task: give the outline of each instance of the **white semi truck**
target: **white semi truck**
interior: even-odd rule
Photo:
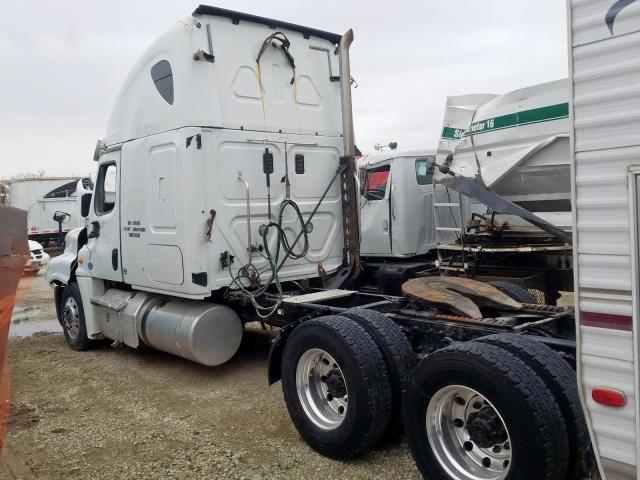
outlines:
[[[426,478],[450,480],[579,479],[597,474],[588,429],[604,435],[582,412],[574,364],[588,368],[589,355],[602,355],[603,349],[577,350],[573,309],[519,302],[517,289],[508,295],[487,284],[463,278],[416,278],[402,284],[402,296],[372,294],[353,289],[359,275],[359,226],[350,89],[349,48],[354,34],[338,35],[279,21],[202,5],[153,43],[134,67],[118,96],[104,141],[98,142],[95,155],[98,173],[94,192],[82,198],[87,226],[68,233],[64,254],[52,260],[47,273],[67,342],[76,351],[98,346],[102,338],[131,347],[149,346],[211,366],[231,360],[240,343],[245,322],[258,321],[281,328],[267,360],[269,384],[281,381],[288,413],[304,440],[321,454],[336,458],[353,457],[399,435],[404,425],[415,460]],[[614,376],[603,380],[602,395],[610,396]],[[611,372],[632,366],[610,359]],[[605,302],[619,293],[591,296]],[[624,345],[636,345],[629,331]],[[628,409],[615,420],[627,421]],[[626,383],[630,401],[635,390]],[[591,384],[580,384],[585,395]]]

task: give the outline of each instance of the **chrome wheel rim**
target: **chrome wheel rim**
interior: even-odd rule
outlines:
[[[307,351],[300,357],[296,370],[296,386],[299,399],[308,418],[318,427],[324,430],[332,430],[338,428],[346,417],[348,406],[348,395],[345,378],[339,365],[331,355],[323,350],[315,348]]]
[[[426,426],[427,436],[432,450],[441,467],[455,480],[502,480],[506,478],[512,465],[511,439],[503,418],[491,402],[478,392],[465,386],[453,385],[444,387],[437,391],[428,404],[426,415]]]
[[[64,327],[69,337],[73,339],[77,338],[79,333],[80,325],[80,317],[79,308],[77,303],[74,298],[70,297],[66,301],[64,305],[63,312],[63,319]]]

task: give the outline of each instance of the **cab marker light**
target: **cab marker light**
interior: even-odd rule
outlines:
[[[81,257],[79,257],[78,260],[78,264],[81,265],[84,263],[84,259]]]
[[[601,387],[597,387],[592,390],[592,398],[596,403],[612,407],[621,407],[625,406],[626,402],[626,398],[624,393],[620,391],[612,389]]]

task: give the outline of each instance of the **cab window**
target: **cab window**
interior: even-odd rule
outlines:
[[[369,200],[381,200],[385,198],[388,180],[390,172],[390,165],[386,165],[375,168],[366,169],[362,191],[362,195]]]
[[[433,172],[435,161],[434,155],[429,157],[417,158],[415,162],[415,167],[417,183],[420,185],[427,185],[432,183],[433,179]]]
[[[103,164],[98,171],[95,194],[95,213],[98,215],[102,215],[112,211],[114,209],[116,200],[117,176],[117,168],[115,163],[110,163],[108,164]]]
[[[158,92],[168,104],[172,105],[174,101],[174,90],[171,64],[166,60],[162,60],[151,67],[151,77],[155,85]]]

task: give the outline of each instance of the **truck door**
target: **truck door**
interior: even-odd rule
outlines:
[[[361,245],[361,255],[388,255],[392,253],[391,234],[392,225],[391,221],[390,184],[391,186],[390,164],[378,165],[366,168],[361,180],[361,232],[362,236]]]
[[[88,265],[92,277],[108,280],[123,281],[121,266],[120,226],[120,151],[114,151],[102,155],[98,165],[97,179],[92,199],[92,205],[88,217],[88,239],[87,246],[91,253]]]
[[[435,162],[435,156],[428,156],[426,157],[420,157],[415,160],[415,175],[419,193],[421,200],[418,204],[420,209],[418,218],[424,218],[424,224],[421,224],[417,236],[417,245],[416,254],[422,254],[434,249],[436,245],[434,215],[434,196],[433,173]]]

